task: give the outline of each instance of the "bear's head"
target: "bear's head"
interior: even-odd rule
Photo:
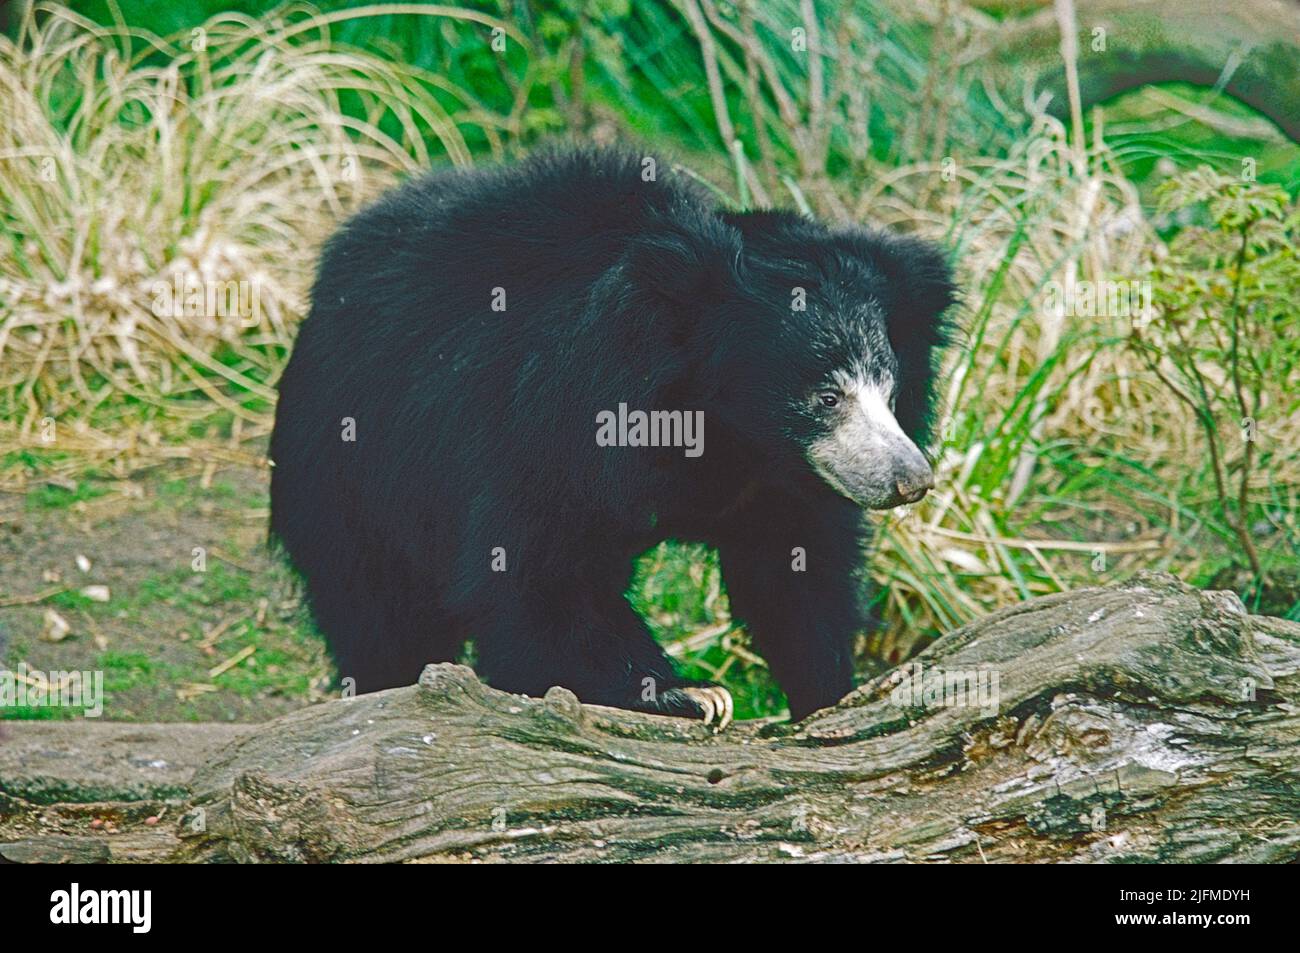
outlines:
[[[934,485],[931,467],[921,449],[929,442],[934,402],[933,386],[938,353],[951,339],[946,315],[957,294],[943,251],[929,242],[852,227],[832,228],[784,210],[720,214],[635,250],[637,269],[678,319],[677,339],[694,382],[704,382],[706,422],[719,421],[741,443],[761,450],[766,468],[796,482],[814,478],[862,506],[881,509],[917,501]]]

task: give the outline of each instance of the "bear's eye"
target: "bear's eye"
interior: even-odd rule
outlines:
[[[826,391],[819,394],[818,398],[821,404],[828,408],[833,408],[839,405],[841,397],[839,393],[832,391]]]

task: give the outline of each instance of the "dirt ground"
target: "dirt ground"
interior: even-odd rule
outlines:
[[[262,721],[337,692],[327,653],[304,608],[292,572],[266,545],[269,499],[264,436],[231,442],[211,434],[196,442],[156,446],[157,453],[186,452],[185,459],[108,468],[75,453],[23,463],[24,451],[0,455],[0,524],[0,668],[31,673],[103,672],[104,719],[112,721]],[[689,676],[722,681],[734,692],[739,717],[769,715],[785,708],[781,694],[758,659],[732,657],[739,638],[720,607],[717,565],[698,546],[657,547],[644,557],[632,600]],[[0,719],[49,719],[81,717],[82,709],[0,703]]]
[[[104,672],[104,719],[143,721],[261,721],[325,697],[332,672],[322,644],[305,618],[290,571],[266,548],[268,470],[261,466],[173,461],[119,480],[89,476],[63,481],[33,482],[25,491],[0,493],[0,664],[16,672],[20,663],[38,672],[84,670]],[[63,708],[0,707],[0,718],[52,718],[80,716]]]

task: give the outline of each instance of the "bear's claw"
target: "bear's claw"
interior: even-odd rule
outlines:
[[[734,703],[732,697],[727,689],[717,685],[711,686],[682,688],[678,690],[699,705],[705,725],[711,724],[716,716],[718,720],[714,732],[720,732],[731,723],[734,713]]]

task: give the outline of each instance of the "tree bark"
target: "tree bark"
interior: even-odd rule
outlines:
[[[564,688],[536,700],[488,689],[464,666],[430,665],[416,686],[317,705],[261,725],[210,726],[11,722],[0,752],[0,856],[7,860],[334,861],[1296,861],[1300,850],[1300,624],[1248,614],[1233,593],[1198,591],[1165,574],[1142,574],[1126,584],[1044,597],[990,615],[943,637],[917,659],[924,673],[982,674],[994,698],[926,698],[896,673],[880,677],[799,724],[740,722],[717,735],[699,723],[582,705]]]

